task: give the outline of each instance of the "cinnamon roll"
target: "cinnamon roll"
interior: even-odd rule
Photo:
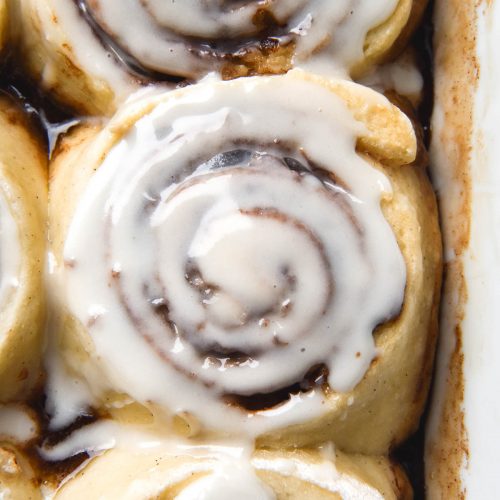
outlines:
[[[241,2],[197,1],[169,2],[154,0],[101,1],[97,0],[20,0],[17,5],[22,29],[22,54],[31,73],[61,101],[82,112],[96,114],[111,113],[130,91],[142,82],[174,77],[195,79],[215,70],[227,79],[241,76],[284,73],[295,66],[318,61],[332,70],[358,75],[403,47],[426,4],[426,0],[389,0],[374,3],[370,0],[345,0],[333,2],[329,0],[257,0]]]
[[[5,96],[0,96],[0,381],[0,402],[27,397],[29,391],[40,377],[40,353],[45,314],[45,301],[43,289],[43,272],[44,268],[47,176],[45,153],[24,119],[22,111]]]
[[[149,450],[133,449],[114,449],[92,459],[73,476],[64,481],[53,497],[56,500],[88,498],[125,498],[130,499],[169,498],[179,500],[202,498],[286,499],[346,499],[358,498],[381,499],[408,499],[412,497],[411,488],[402,470],[385,457],[347,456],[339,452],[322,453],[308,450],[288,452],[258,451],[248,457],[242,449],[217,446],[209,446],[190,449],[184,446]]]
[[[433,354],[440,273],[439,235],[434,197],[423,169],[411,165],[418,147],[410,120],[383,96],[351,82],[325,79],[296,70],[285,75],[203,83],[130,103],[103,128],[95,125],[79,128],[62,143],[52,165],[49,212],[55,268],[53,278],[60,300],[60,347],[68,369],[85,377],[95,404],[111,407],[123,396],[148,407],[153,414],[192,435],[221,434],[255,436],[266,446],[296,446],[331,440],[349,451],[380,454],[405,437],[417,422],[426,394]]]

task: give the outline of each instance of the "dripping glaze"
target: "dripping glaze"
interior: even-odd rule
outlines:
[[[170,487],[193,476],[197,477],[176,496],[176,500],[190,500],[199,498],[216,499],[230,499],[237,495],[243,499],[276,499],[275,493],[258,477],[258,471],[271,471],[285,478],[292,477],[339,495],[343,498],[363,497],[378,500],[382,498],[381,494],[371,486],[337,468],[335,451],[332,444],[328,444],[314,450],[314,462],[306,456],[296,456],[292,453],[270,454],[255,450],[247,442],[229,441],[214,441],[209,444],[189,444],[158,433],[149,434],[139,427],[121,425],[114,422],[100,421],[74,433],[61,445],[43,450],[44,455],[54,460],[85,450],[91,454],[91,458],[71,474],[51,493],[50,498],[59,499],[71,494],[72,481],[78,485],[79,475],[84,482],[84,475],[88,476],[91,485],[93,476],[98,475],[101,482],[91,487],[103,489],[117,498],[129,498],[129,494],[149,498],[160,494]],[[110,482],[105,479],[110,468],[122,478]],[[134,463],[132,479],[125,463]]]
[[[280,405],[251,412],[239,403],[242,397],[272,392],[297,383],[315,366],[325,365],[320,383],[340,392],[352,389],[362,378],[376,354],[372,332],[376,326],[397,314],[402,304],[405,284],[405,266],[396,239],[380,208],[381,198],[392,196],[388,179],[355,153],[356,138],[363,130],[340,99],[327,90],[290,74],[286,77],[254,78],[232,82],[209,81],[174,94],[138,120],[112,148],[85,189],[68,230],[62,260],[58,261],[53,275],[72,312],[86,328],[97,353],[82,369],[96,391],[118,390],[146,404],[149,400],[166,412],[194,415],[204,427],[251,436],[318,416],[325,412],[325,388],[313,385],[288,397]],[[90,159],[114,127],[113,120],[88,151]],[[308,95],[307,104],[298,96]]]

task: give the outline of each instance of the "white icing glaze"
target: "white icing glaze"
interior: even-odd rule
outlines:
[[[26,443],[37,437],[39,431],[37,422],[33,416],[33,412],[20,405],[11,404],[0,406],[0,440],[13,441],[17,443]]]
[[[256,454],[247,443],[219,441],[193,446],[157,433],[148,434],[144,429],[119,425],[114,422],[98,422],[75,432],[64,442],[51,449],[42,449],[44,459],[59,460],[83,451],[98,455],[94,460],[107,460],[106,456],[100,458],[99,454],[108,448],[112,458],[115,452],[128,454],[134,463],[139,457],[139,463],[152,465],[140,465],[132,478],[126,473],[122,479],[119,475],[113,479],[113,493],[124,499],[135,499],[152,498],[161,494],[165,489],[194,475],[202,473],[202,477],[184,488],[175,500],[215,499],[219,500],[238,498],[247,499],[276,499],[272,490],[257,477],[255,470],[274,472],[285,477],[294,477],[338,495],[344,499],[382,499],[381,494],[375,489],[353,476],[340,471],[335,467],[335,454],[333,450],[324,453],[324,460],[309,461],[305,456],[294,456],[290,453],[269,455]],[[162,457],[177,459],[183,457],[191,460],[169,464],[168,474],[161,468]],[[86,467],[87,463],[65,479],[60,488],[72,480]]]
[[[294,64],[299,64],[310,58],[313,53],[319,52],[325,61],[329,61],[331,67],[349,68],[362,58],[364,41],[368,31],[388,18],[397,5],[397,0],[372,1],[366,0],[257,0],[229,5],[218,0],[169,2],[158,0],[80,0],[82,11],[90,13],[100,26],[122,50],[131,55],[145,68],[163,73],[194,77],[203,75],[222,64],[225,50],[221,48],[214,50],[210,47],[230,38],[233,44],[236,37],[249,37],[262,38],[256,16],[265,11],[271,14],[282,27],[272,38],[286,44],[292,42],[296,44]],[[81,20],[76,19],[72,2],[65,0],[49,0],[57,12],[63,12],[68,20],[72,38],[81,37],[87,41],[88,33],[81,25]],[[101,73],[107,64],[102,63],[102,55],[95,61],[95,39],[85,50],[81,49],[82,43],[76,45],[85,65]],[[249,42],[243,41],[235,51],[241,50]],[[186,42],[186,37],[198,37],[196,41]]]
[[[251,466],[251,462],[239,461],[229,461],[215,468],[212,474],[206,476],[196,481],[184,489],[180,494],[176,496],[176,500],[232,500],[236,498],[243,500],[272,500],[277,498],[270,488],[260,481]]]
[[[105,49],[81,15],[75,3],[71,0],[21,0],[28,3],[33,11],[32,15],[37,17],[47,42],[63,47],[62,51],[79,67],[83,68],[86,73],[95,79],[95,84],[99,81],[111,88],[114,93],[115,104],[125,100],[129,94],[139,88],[138,82],[116,59],[112,52]],[[50,88],[57,83],[55,79],[58,74],[51,59],[46,59],[42,82]]]
[[[19,285],[19,277],[21,260],[21,256],[18,229],[9,207],[6,197],[0,188],[0,314],[5,311],[15,291]],[[0,330],[0,341],[6,332]]]
[[[45,445],[39,449],[42,456],[47,461],[61,461],[78,454],[85,452],[92,457],[100,454],[105,451],[114,449],[145,453],[149,450],[153,453],[160,453],[167,452],[173,455],[183,454],[198,458],[216,457],[223,456],[237,459],[250,456],[253,447],[248,440],[222,440],[212,439],[208,442],[198,439],[194,445],[192,441],[185,440],[173,435],[166,428],[155,426],[123,424],[113,420],[102,419],[85,426],[71,433],[67,438],[53,446]]]
[[[323,392],[315,387],[272,409],[254,413],[223,403],[224,394],[250,395],[280,389],[301,381],[310,368],[323,362],[329,369],[328,383],[335,391],[349,391],[360,381],[376,353],[372,333],[377,324],[397,312],[402,302],[406,271],[396,240],[380,209],[381,195],[390,196],[389,181],[355,153],[356,138],[362,129],[340,99],[322,87],[290,75],[282,77],[254,78],[230,82],[207,82],[172,94],[138,122],[110,151],[81,198],[66,238],[64,261],[56,272],[63,285],[70,309],[87,328],[106,377],[93,377],[103,390],[110,388],[126,393],[138,401],[155,403],[169,412],[192,414],[207,427],[226,432],[253,435],[281,426],[307,421],[325,411]],[[327,188],[317,177],[287,169],[282,156],[332,172],[346,188],[332,184]],[[222,168],[219,153],[243,149],[251,150]],[[238,353],[239,363],[231,364],[232,353]]]
[[[337,494],[343,499],[365,499],[382,500],[383,496],[376,490],[370,486],[363,483],[353,476],[339,472],[332,461],[327,461],[316,463],[308,463],[298,459],[286,457],[288,458],[274,458],[270,459],[256,458],[252,459],[252,465],[259,470],[264,470],[273,471],[286,477],[292,476],[320,487]]]
[[[123,499],[139,499],[156,497],[168,487],[185,480],[194,474],[203,473],[203,477],[185,489],[177,498],[181,500],[196,499],[215,499],[235,498],[235,494],[242,498],[271,499],[275,496],[256,476],[250,460],[252,448],[245,442],[214,441],[193,446],[168,435],[138,427],[121,425],[112,421],[101,421],[77,430],[64,441],[51,448],[41,448],[41,454],[47,460],[62,460],[82,452],[87,452],[97,460],[103,451],[114,450],[142,458],[140,462],[156,464],[156,467],[146,467],[137,471],[133,478],[126,476],[113,481],[113,492]],[[194,460],[171,467],[166,475],[159,466],[164,456],[171,457],[188,457]],[[86,462],[61,482],[60,490],[91,462]]]
[[[411,100],[420,98],[423,88],[423,77],[414,61],[411,58],[403,56],[394,62],[378,66],[369,74],[362,78],[359,83],[370,87],[380,92],[388,90],[394,90],[400,95],[408,97]]]
[[[63,361],[61,352],[57,348],[56,342],[53,336],[49,336],[48,345],[45,354],[45,365],[48,367],[47,372],[47,382],[45,387],[46,401],[46,410],[50,417],[49,428],[52,430],[58,430],[69,425],[81,415],[85,413],[90,405],[94,402],[87,381],[70,373]],[[51,322],[48,331],[54,331],[56,326],[55,322]]]
[[[48,121],[43,110],[40,114],[41,118],[47,134],[48,148],[49,158],[51,158],[60,137],[65,134],[73,127],[80,123],[80,119],[72,119],[58,123],[52,123]]]

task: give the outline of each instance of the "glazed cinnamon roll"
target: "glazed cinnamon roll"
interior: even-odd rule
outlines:
[[[0,381],[0,402],[28,397],[29,391],[40,377],[40,356],[45,314],[45,301],[43,289],[43,272],[44,268],[47,176],[45,155],[42,147],[33,135],[20,110],[6,96],[0,96]]]
[[[295,70],[284,76],[247,78],[228,82],[210,81],[131,103],[103,128],[94,126],[79,128],[61,144],[51,169],[50,228],[55,263],[54,282],[61,296],[60,347],[69,369],[80,373],[88,382],[96,404],[109,407],[124,395],[192,435],[220,434],[256,436],[262,445],[293,446],[332,440],[346,450],[379,454],[404,438],[416,423],[425,397],[433,354],[440,271],[439,236],[434,198],[424,171],[410,164],[416,156],[416,138],[409,119],[377,92],[340,80],[328,80]]]
[[[402,48],[425,6],[426,0],[389,0],[375,3],[369,0],[345,0],[332,2],[328,0],[258,0],[241,2],[197,1],[169,2],[154,0],[101,1],[97,0],[20,0],[18,7],[22,33],[23,56],[35,77],[61,101],[85,113],[110,113],[139,82],[171,77],[198,78],[214,70],[227,79],[247,75],[284,73],[295,66],[313,62],[327,65],[331,71],[359,74]]]
[[[256,500],[279,499],[351,499],[355,498],[384,499],[412,499],[410,486],[403,472],[386,458],[345,455],[339,452],[322,453],[308,450],[288,452],[259,451],[248,457],[242,449],[217,446],[192,448],[186,447],[157,448],[152,450],[128,449],[114,449],[92,459],[58,489],[53,498],[57,500],[101,497],[106,498],[128,498],[132,499],[167,498],[182,500],[202,498],[240,498]]]

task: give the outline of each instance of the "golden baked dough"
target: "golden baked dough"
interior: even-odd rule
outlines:
[[[426,174],[422,168],[413,166],[404,166],[396,168],[384,167],[384,171],[390,178],[394,188],[394,197],[389,204],[383,204],[384,212],[394,230],[407,265],[407,282],[404,305],[400,315],[396,320],[378,328],[375,333],[376,342],[380,353],[363,379],[352,393],[338,395],[332,400],[331,411],[323,418],[303,426],[295,426],[282,432],[276,431],[261,438],[261,442],[279,447],[303,444],[331,439],[342,449],[353,452],[382,453],[394,448],[408,437],[416,428],[426,400],[431,377],[438,326],[438,310],[441,276],[441,249],[435,197]]]
[[[364,53],[365,58],[362,62],[355,65],[352,71],[353,76],[357,77],[366,72],[366,69],[372,66],[392,59],[400,53],[405,48],[410,37],[418,25],[421,19],[427,5],[427,0],[401,0],[391,17],[381,24],[368,32],[365,42]]]
[[[64,28],[60,26],[57,15],[44,5],[44,2],[24,0],[11,3],[13,23],[16,27],[16,43],[19,58],[43,89],[51,93],[55,99],[79,112],[95,114],[110,114],[114,109],[114,103],[115,95],[109,83],[95,75],[85,72],[76,59],[74,53],[74,49],[64,33]],[[51,27],[50,37],[45,35],[48,31],[47,22]]]
[[[28,459],[24,455],[15,445],[0,442],[0,495],[6,498],[29,500],[42,500],[42,495],[39,488],[39,482],[34,473]]]
[[[366,20],[360,20],[355,29],[345,24],[370,5],[361,5],[346,15],[335,12],[335,6],[327,1],[320,5],[311,5],[305,0],[294,7],[283,2],[280,7],[256,5],[237,6],[235,16],[243,15],[249,27],[241,21],[236,29],[224,25],[222,20],[232,16],[233,10],[215,13],[210,10],[220,8],[212,6],[173,6],[168,9],[181,9],[180,13],[166,15],[165,25],[154,16],[155,9],[162,10],[165,6],[141,6],[127,17],[119,10],[109,16],[121,15],[120,21],[116,21],[117,29],[126,25],[126,31],[115,34],[106,17],[98,0],[84,0],[88,14],[80,13],[74,3],[61,0],[20,0],[14,3],[16,10],[16,23],[20,28],[20,54],[30,74],[60,102],[83,114],[112,114],[123,100],[144,82],[174,75],[196,79],[211,71],[219,71],[225,79],[262,74],[281,74],[298,64],[321,57],[322,63],[335,63],[357,78],[374,65],[392,58],[400,52],[419,21],[427,0],[397,0],[395,8],[385,20],[371,29],[365,27]],[[191,27],[184,20],[190,16],[183,9],[208,10],[199,18],[209,20],[218,26],[199,27],[195,18]],[[318,9],[313,28],[307,26],[307,9]],[[360,29],[367,33],[364,46],[351,50],[359,42],[357,33]],[[332,26],[321,25],[328,12],[332,12]],[[322,55],[333,39],[335,46],[328,54]],[[238,29],[249,30],[251,43],[248,34],[240,38]],[[309,36],[312,41],[306,43],[303,50],[298,45]],[[138,22],[144,22],[147,27],[138,37],[133,34],[144,29]],[[289,20],[282,11],[289,13],[295,24],[287,25]],[[238,13],[255,9],[253,16]],[[313,31],[318,24],[322,30],[317,36]],[[137,23],[136,29],[129,29],[129,22]],[[113,49],[105,51],[111,38]],[[162,61],[170,53],[174,54],[168,61]],[[174,26],[183,19],[181,28]],[[85,17],[93,17],[89,25]],[[130,33],[131,50],[127,46]],[[170,35],[173,49],[168,46]],[[124,9],[132,9],[133,2]],[[379,18],[375,16],[374,23],[379,23]],[[282,12],[283,20],[275,10]],[[111,2],[109,9],[116,9]],[[299,20],[295,19],[297,8]],[[120,61],[114,56],[118,52]],[[381,4],[380,9],[388,9]]]
[[[329,80],[299,71],[294,71],[285,76],[202,84],[133,103],[121,112],[105,128],[95,125],[78,128],[61,143],[51,167],[49,221],[53,251],[60,270],[61,310],[67,310],[60,319],[60,346],[70,371],[83,373],[101,404],[111,404],[130,388],[114,388],[115,380],[102,392],[102,381],[110,380],[102,361],[105,356],[97,353],[93,338],[89,333],[99,319],[99,315],[84,324],[67,306],[66,275],[79,268],[78,258],[74,261],[64,253],[69,229],[88,186],[107,157],[114,157],[116,147],[133,130],[139,121],[163,106],[174,106],[176,102],[207,89],[220,87],[232,92],[240,88],[250,92],[254,85],[291,89],[298,85],[320,94],[327,91],[335,101],[339,100],[352,116],[364,126],[357,133],[357,150],[359,155],[391,180],[393,195],[385,194],[382,203],[382,212],[392,229],[406,267],[406,282],[403,305],[400,314],[379,326],[374,333],[377,355],[360,381],[354,388],[343,392],[326,388],[321,416],[308,417],[300,425],[282,425],[269,432],[259,433],[258,446],[290,448],[332,441],[341,449],[352,453],[383,454],[406,438],[417,425],[426,397],[431,373],[437,325],[437,313],[441,275],[441,251],[435,199],[424,169],[410,164],[416,156],[416,139],[411,123],[398,109],[377,93],[352,83],[338,80]],[[197,422],[202,416],[185,415],[189,434],[203,435],[212,430]],[[164,406],[150,397],[141,401],[157,418]]]
[[[44,149],[29,128],[21,110],[6,97],[0,97],[0,202],[2,230],[0,237],[0,261],[5,267],[0,270],[0,402],[29,397],[29,391],[40,379],[40,356],[45,317],[44,269],[45,261],[47,182],[47,171]]]
[[[0,405],[0,497],[7,499],[21,499],[34,500],[43,498],[39,489],[40,482],[37,478],[28,454],[26,451],[29,445],[34,443],[39,436],[40,426],[34,411],[23,404],[15,404]]]
[[[337,452],[329,459],[317,452],[308,450],[285,452],[256,451],[250,459],[239,460],[233,457],[224,457],[222,453],[210,452],[210,446],[205,453],[193,449],[191,457],[189,451],[162,450],[114,449],[94,458],[56,492],[55,500],[94,498],[128,498],[138,500],[149,498],[167,499],[180,498],[195,498],[187,495],[191,488],[199,487],[204,493],[214,495],[212,489],[216,486],[227,495],[228,491],[251,499],[249,487],[263,488],[258,493],[268,493],[270,498],[281,500],[306,499],[315,500],[365,498],[403,500],[412,498],[411,488],[405,475],[400,468],[384,457],[350,456]],[[245,474],[241,480],[241,468],[246,467]],[[218,471],[222,478],[216,484]]]

